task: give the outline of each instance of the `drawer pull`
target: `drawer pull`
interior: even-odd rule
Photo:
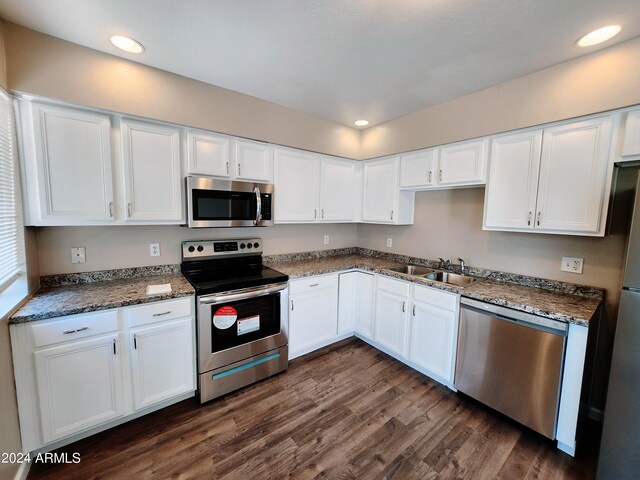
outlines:
[[[310,284],[309,287],[315,287],[319,285],[319,283],[313,283],[315,284]]]
[[[153,314],[152,316],[155,317],[163,316],[171,313],[171,310],[169,310],[167,311]]]
[[[69,330],[61,332],[64,334],[70,334],[87,330],[90,328],[87,326],[86,326],[73,330]]]

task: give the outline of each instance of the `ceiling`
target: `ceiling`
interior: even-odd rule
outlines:
[[[256,97],[353,127],[353,120],[367,119],[374,125],[468,93],[518,77],[640,35],[640,9],[636,0],[229,0],[0,0],[0,16],[7,20],[65,40]],[[614,23],[623,25],[622,33],[605,44],[588,48],[577,48],[574,41],[595,28]],[[126,33],[143,43],[147,52],[137,56],[118,51],[107,39],[114,33]]]

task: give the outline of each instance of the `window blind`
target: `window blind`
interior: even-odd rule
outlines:
[[[18,168],[15,135],[15,127],[13,106],[10,96],[0,89],[0,292],[2,292],[24,273],[25,261],[25,254],[23,220],[21,204],[20,179]]]

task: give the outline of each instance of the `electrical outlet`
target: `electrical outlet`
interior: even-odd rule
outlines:
[[[324,244],[327,245],[330,243],[330,236],[328,235],[324,235]]]
[[[583,258],[567,257],[562,257],[561,271],[573,273],[582,274],[583,272]]]
[[[149,244],[150,252],[150,256],[154,257],[155,256],[160,256],[160,244],[158,243],[151,243],[153,244]]]
[[[71,263],[74,264],[86,263],[86,252],[85,247],[72,247],[71,250]]]
[[[387,240],[386,244],[387,248],[391,248],[392,246],[392,238],[387,238]]]

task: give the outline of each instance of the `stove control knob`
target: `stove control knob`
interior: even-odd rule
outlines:
[[[200,244],[197,248],[198,252],[202,252],[204,249],[205,248],[201,245]]]
[[[247,246],[247,248],[252,248],[252,244],[250,243],[248,243]]]
[[[243,243],[240,244],[240,249],[243,249],[247,246]]]
[[[260,246],[259,243],[256,242],[253,244],[254,248],[258,248]]]
[[[195,247],[193,246],[189,246],[188,249],[188,251],[192,253],[193,252],[195,251]]]

